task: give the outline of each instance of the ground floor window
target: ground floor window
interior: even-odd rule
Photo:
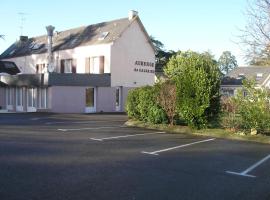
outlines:
[[[38,94],[39,98],[39,108],[44,109],[48,108],[48,88],[40,88],[39,91],[39,96]]]
[[[116,111],[120,111],[121,107],[120,104],[121,106],[121,87],[117,87],[116,90],[116,94],[115,99],[116,99],[115,103],[116,107]]]
[[[28,101],[28,107],[36,107],[37,105],[37,89],[35,88],[28,88],[28,97],[27,95]]]
[[[6,104],[9,105],[13,105],[14,90],[14,88],[12,88],[8,87],[7,89],[6,87]]]
[[[22,106],[23,104],[23,88],[16,88],[16,105],[18,106]]]
[[[234,89],[222,89],[222,95],[224,96],[228,96],[229,97],[234,96]]]

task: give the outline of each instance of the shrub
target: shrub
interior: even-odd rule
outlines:
[[[269,103],[270,97],[268,93],[265,89],[261,88],[255,88],[255,81],[251,81],[245,80],[243,82],[243,90],[239,91],[237,96],[236,99],[235,98],[238,108],[238,112],[241,117],[242,123],[243,128],[247,130],[255,129],[259,132],[263,133],[267,131],[268,131],[269,127],[270,119],[270,107]]]
[[[158,101],[160,105],[166,113],[167,114],[170,125],[172,125],[174,124],[174,120],[176,113],[176,87],[174,82],[170,81],[166,81],[166,82],[160,84],[160,87],[158,97]]]
[[[147,86],[139,88],[134,89],[129,91],[127,101],[126,108],[128,116],[132,118],[138,119],[145,122],[158,123],[167,123],[167,118],[166,114],[162,108],[160,106],[157,101],[157,95],[158,97],[160,87],[156,86]]]
[[[137,107],[139,103],[139,101],[138,97],[140,92],[139,88],[137,88],[135,89],[129,90],[126,103],[126,110],[129,117],[132,118],[139,119],[140,115],[140,114]]]
[[[235,100],[233,99],[235,98],[227,97],[222,97],[221,99],[221,103],[222,113],[220,123],[221,121],[221,126],[232,131],[237,131],[241,128],[241,124],[242,124],[240,116],[237,113],[237,105]]]
[[[165,70],[166,75],[171,79],[175,81],[177,88],[177,112],[183,119],[187,121],[188,125],[195,128],[200,128],[205,127],[209,119],[214,117],[218,114],[220,105],[219,84],[220,86],[220,72],[218,68],[217,64],[209,53],[200,54],[195,52],[187,51],[189,52],[182,52],[176,56],[172,57],[166,67]]]

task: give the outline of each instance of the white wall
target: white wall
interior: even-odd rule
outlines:
[[[82,46],[72,49],[65,50],[54,52],[54,57],[56,69],[55,70],[56,72],[60,72],[60,60],[63,59],[68,59],[73,58],[77,60],[77,73],[85,73],[85,58],[89,57],[100,56],[105,56],[104,67],[104,72],[106,73],[110,73],[110,56],[111,44],[103,44],[99,45],[87,46]],[[12,61],[16,63],[16,64],[20,69],[22,73],[28,73],[26,74],[36,73],[36,64],[41,64],[46,63],[47,65],[47,53],[43,53],[45,54],[35,54],[28,56],[19,57],[7,59],[3,60]]]
[[[128,29],[124,32],[120,38],[116,40],[112,46],[111,53],[111,81],[112,87],[116,86],[133,87],[137,87],[145,85],[153,85],[155,80],[155,73],[137,72],[134,71],[134,67],[152,70],[156,67],[145,67],[136,66],[135,63],[137,61],[142,61],[155,63],[155,57],[154,52],[140,26],[138,22],[134,21]]]

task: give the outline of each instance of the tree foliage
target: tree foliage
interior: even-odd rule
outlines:
[[[156,39],[152,36],[150,36],[150,38],[155,48],[156,62],[156,71],[161,72],[163,71],[163,69],[166,65],[171,57],[177,53],[173,51],[172,50],[168,51],[165,50],[164,45],[162,42]]]
[[[220,108],[219,103],[220,97],[219,93],[220,77],[220,73],[218,68],[217,63],[209,53],[200,54],[192,51],[186,51],[172,57],[168,63],[165,69],[165,74],[171,79],[175,81],[177,89],[177,112],[189,125],[193,127],[200,128],[206,126],[208,120],[217,114]]]
[[[230,53],[232,52],[228,51],[224,51],[221,55],[218,61],[219,68],[222,73],[224,74],[228,74],[228,72],[235,68],[236,66],[237,68],[237,61],[235,56]]]
[[[246,12],[247,22],[245,28],[241,29],[241,33],[239,37],[240,41],[239,41],[243,46],[246,51],[245,54],[246,59],[250,64],[257,65],[270,65],[270,16],[269,12],[270,8],[270,0],[250,0]]]
[[[243,80],[243,89],[239,91],[237,96],[235,99],[237,107],[238,112],[240,115],[242,123],[242,127],[245,129],[255,129],[260,132],[264,132],[268,130],[270,126],[270,102],[269,104],[270,98],[269,91],[268,91],[264,88],[256,88],[255,83],[255,81],[251,80]]]

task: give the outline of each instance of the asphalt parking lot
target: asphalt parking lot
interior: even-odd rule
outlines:
[[[101,199],[120,200],[135,200],[194,199],[220,200],[225,199],[241,199],[245,200],[254,199],[270,199],[270,146],[264,144],[226,140],[206,137],[200,137],[181,134],[171,134],[159,131],[139,128],[127,127],[123,124],[128,118],[124,115],[104,115],[54,114],[35,113],[31,114],[0,114],[0,200],[35,200],[44,199],[97,200]]]

